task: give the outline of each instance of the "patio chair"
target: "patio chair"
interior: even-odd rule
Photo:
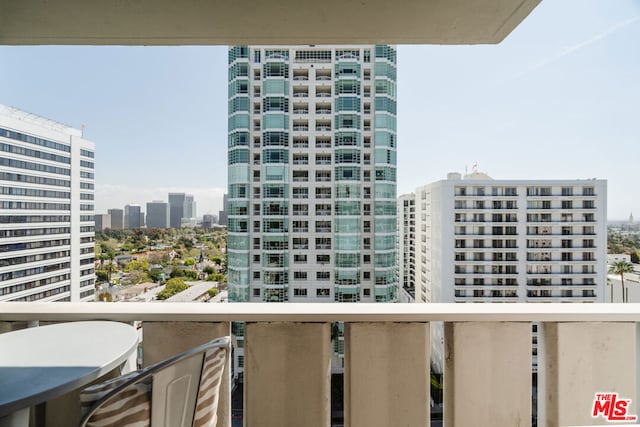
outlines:
[[[217,408],[222,377],[230,352],[230,337],[223,337],[184,352],[146,368],[106,382],[92,386],[82,391],[80,399],[83,412],[79,427],[116,427],[130,426],[141,427],[145,426],[160,427],[215,427],[217,419]]]

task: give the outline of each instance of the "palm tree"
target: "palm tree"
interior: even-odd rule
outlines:
[[[624,275],[624,273],[630,273],[634,271],[633,264],[625,261],[620,261],[612,264],[609,269],[609,273],[615,274],[619,274],[621,278],[622,301],[627,302],[625,298]]]

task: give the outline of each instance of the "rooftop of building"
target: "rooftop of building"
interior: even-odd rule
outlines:
[[[207,293],[209,289],[217,287],[217,282],[201,282],[185,282],[191,286],[184,291],[181,292],[167,299],[167,302],[190,302],[199,300],[203,298]]]
[[[560,179],[521,179],[517,178],[513,179],[497,179],[493,178],[484,172],[474,171],[464,175],[458,172],[451,172],[447,174],[446,179],[440,180],[423,185],[422,187],[442,182],[456,182],[475,181],[479,183],[486,182],[488,186],[492,184],[527,185],[568,185],[596,183],[606,183],[608,180],[595,178],[569,179],[564,178]]]
[[[51,130],[68,134],[74,136],[82,137],[82,130],[55,121],[32,113],[21,110],[15,107],[0,104],[0,116],[6,117]]]

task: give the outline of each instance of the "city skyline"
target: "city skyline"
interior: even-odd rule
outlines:
[[[640,202],[627,193],[635,178],[633,161],[640,153],[640,126],[634,116],[640,105],[640,52],[631,48],[640,35],[640,5],[634,1],[542,2],[506,40],[497,46],[398,46],[398,196],[452,172],[463,172],[478,163],[478,169],[496,178],[537,179],[608,179],[609,188],[609,220],[623,220],[640,211]],[[0,48],[0,61],[22,65],[0,70],[0,102],[80,128],[84,124],[85,137],[96,142],[96,213],[165,197],[168,192],[194,193],[200,214],[220,211],[227,181],[226,172],[226,47],[36,47],[4,46]]]

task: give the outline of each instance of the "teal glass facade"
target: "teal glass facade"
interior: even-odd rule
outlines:
[[[265,46],[237,46],[229,48],[228,131],[229,239],[228,244],[229,301],[281,302],[285,301],[312,302],[392,302],[397,300],[396,223],[396,138],[396,49],[390,46],[361,45],[352,47],[312,46],[269,47]]]

